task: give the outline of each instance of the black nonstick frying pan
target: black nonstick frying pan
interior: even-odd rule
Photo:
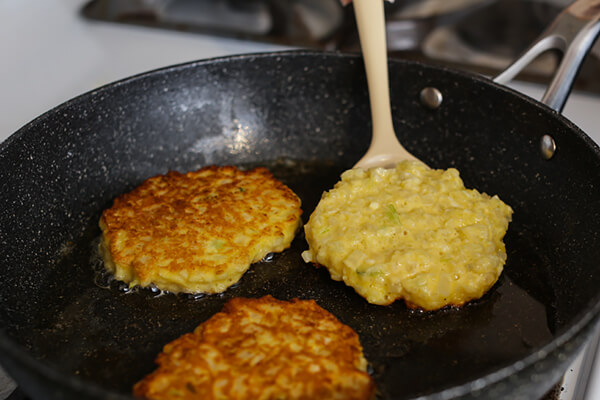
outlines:
[[[600,311],[600,150],[582,131],[550,108],[484,78],[413,62],[390,61],[390,81],[395,128],[403,145],[433,168],[457,167],[467,186],[498,195],[516,211],[505,240],[509,260],[498,283],[481,299],[462,308],[423,313],[409,310],[400,301],[388,306],[369,305],[351,289],[330,279],[326,270],[305,264],[299,255],[307,246],[301,232],[288,250],[253,265],[237,285],[221,295],[195,296],[158,293],[149,290],[129,291],[105,274],[97,251],[100,214],[116,196],[132,189],[146,178],[170,170],[189,171],[210,164],[233,164],[243,167],[266,166],[302,198],[305,222],[321,196],[364,152],[369,144],[370,116],[362,60],[357,56],[309,52],[290,52],[220,58],[175,66],[132,77],[77,97],[32,121],[0,145],[0,362],[30,396],[37,399],[127,399],[134,383],[154,368],[153,360],[165,343],[189,331],[221,309],[226,300],[239,296],[313,299],[358,332],[381,398],[398,399],[502,398],[530,400],[541,396],[556,382],[598,323]],[[444,101],[438,107],[419,96],[426,87],[439,89]],[[540,153],[539,144],[544,134],[552,138],[556,147],[549,161]]]

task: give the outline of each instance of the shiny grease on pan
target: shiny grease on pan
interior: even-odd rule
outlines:
[[[384,307],[369,304],[343,283],[332,281],[327,271],[304,263],[299,254],[308,247],[301,231],[288,250],[253,265],[237,284],[222,294],[206,296],[163,294],[147,289],[128,294],[118,282],[103,282],[100,287],[94,282],[99,266],[97,247],[99,232],[96,221],[90,221],[83,239],[68,246],[72,251],[66,253],[53,273],[72,276],[62,287],[52,289],[53,297],[48,297],[48,311],[41,317],[30,347],[34,352],[49,360],[61,358],[65,370],[119,392],[129,393],[131,385],[154,368],[153,360],[164,344],[189,331],[221,309],[226,300],[236,297],[258,297],[269,294],[279,299],[313,299],[358,333],[381,397],[406,396],[427,392],[428,388],[443,385],[450,380],[456,381],[491,370],[529,352],[552,339],[552,311],[514,282],[506,271],[487,295],[459,310],[450,308],[430,313],[413,312],[399,302]],[[323,191],[331,188],[347,166],[325,161],[312,162],[282,160],[264,165],[279,179],[302,198],[303,220],[307,219],[318,202]],[[431,364],[440,366],[439,370],[431,370]],[[510,251],[510,230],[506,249]],[[507,267],[514,261],[509,254]],[[241,167],[255,167],[258,163]],[[417,358],[419,363],[410,362]]]

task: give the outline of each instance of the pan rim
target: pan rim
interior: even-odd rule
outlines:
[[[579,348],[587,339],[589,335],[584,335],[585,339],[576,337],[580,332],[593,330],[593,325],[600,325],[600,292],[587,307],[576,315],[569,326],[558,330],[551,341],[513,364],[498,369],[465,383],[417,398],[438,399],[447,399],[469,393],[476,389],[483,389],[535,364],[574,339],[582,339],[576,344]],[[107,91],[120,86],[127,85],[151,75],[167,74],[171,71],[192,68],[203,65],[259,58],[296,57],[331,57],[356,60],[361,60],[360,55],[335,52],[308,50],[285,50],[287,51],[266,52],[224,56],[181,63],[147,71],[106,84],[70,99],[47,111],[23,126],[0,144],[0,157],[12,143],[19,140],[31,127],[42,123],[54,114],[71,105],[96,96],[100,96]],[[72,375],[66,375],[53,368],[42,360],[38,360],[28,353],[24,347],[13,343],[2,327],[0,331],[0,349],[15,363],[19,363],[63,386],[70,387],[90,396],[99,396],[120,399],[130,399],[129,395],[109,391],[97,384]],[[410,65],[414,65],[424,69],[433,68],[455,75],[469,78],[485,85],[491,85],[499,90],[506,91],[522,100],[551,113],[588,144],[598,158],[600,158],[600,147],[586,134],[568,119],[545,105],[515,90],[496,83],[485,77],[446,67],[436,66],[414,61],[402,60],[392,60],[389,62]]]
[[[259,58],[296,57],[300,56],[341,58],[355,60],[362,60],[360,54],[336,51],[300,49],[296,50],[285,50],[237,54],[213,57],[174,64],[145,71],[104,84],[71,98],[44,112],[25,124],[0,143],[0,156],[7,146],[23,134],[29,126],[37,124],[46,119],[51,115],[85,98],[101,95],[104,92],[153,75],[165,74],[173,70],[187,69],[206,64],[214,64],[233,61]],[[571,129],[577,132],[580,138],[584,139],[589,146],[595,150],[596,155],[600,157],[600,145],[563,114],[536,100],[512,88],[495,82],[485,76],[440,65],[436,65],[414,60],[397,59],[391,58],[388,63],[395,64],[413,65],[425,69],[430,68],[477,81],[482,84],[491,86],[499,90],[507,92],[530,104],[543,109],[552,114]]]

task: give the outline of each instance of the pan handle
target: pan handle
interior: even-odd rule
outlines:
[[[574,80],[585,57],[591,49],[600,32],[600,0],[577,0],[559,14],[552,24],[547,28],[525,52],[505,70],[493,79],[496,83],[505,84],[512,80],[519,72],[539,55],[546,51],[555,49],[563,52],[563,58],[541,101],[556,111],[561,112],[569,95]]]

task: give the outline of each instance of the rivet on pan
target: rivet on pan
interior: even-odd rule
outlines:
[[[426,87],[421,90],[419,98],[422,104],[427,107],[431,109],[437,109],[441,104],[443,100],[442,93],[436,88],[432,87]]]
[[[553,138],[549,135],[544,135],[541,139],[540,144],[540,148],[542,155],[544,159],[548,160],[552,158],[556,150],[556,144]]]

